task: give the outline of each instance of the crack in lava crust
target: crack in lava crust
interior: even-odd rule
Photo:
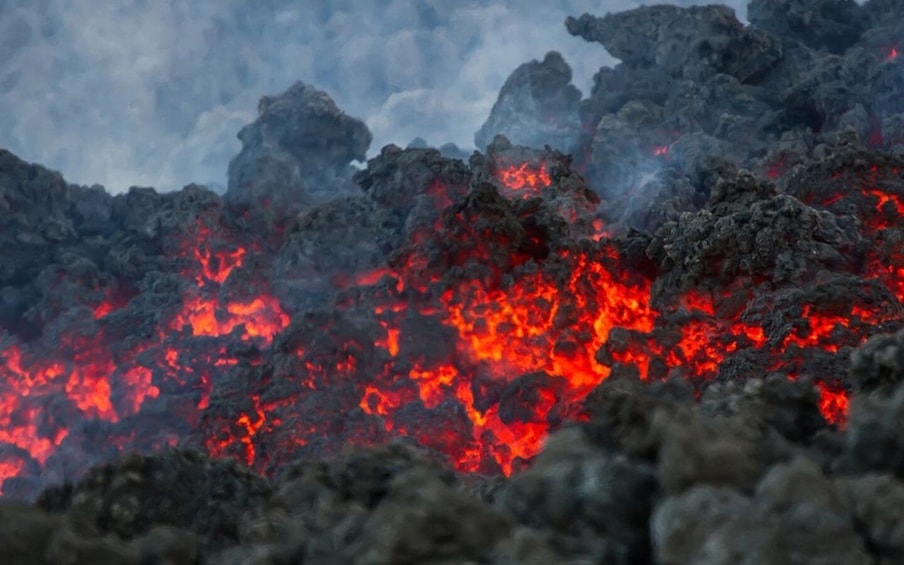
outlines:
[[[417,190],[428,205],[424,217],[381,267],[357,270],[319,310],[293,311],[271,290],[265,266],[286,250],[244,228],[231,227],[220,210],[198,214],[164,240],[170,255],[162,260],[176,276],[159,278],[150,289],[130,280],[94,285],[83,305],[52,324],[43,339],[29,341],[5,331],[0,342],[0,369],[5,393],[0,400],[0,481],[58,473],[75,458],[88,464],[126,450],[152,450],[167,445],[205,448],[211,455],[235,458],[261,472],[272,472],[297,455],[327,456],[347,444],[374,444],[404,435],[445,456],[459,471],[509,475],[523,468],[540,450],[546,436],[567,422],[587,419],[583,400],[613,372],[646,380],[685,378],[701,391],[712,380],[736,379],[735,367],[816,380],[825,420],[842,427],[848,410],[845,383],[825,371],[871,334],[898,324],[902,296],[899,273],[904,260],[895,238],[881,236],[901,223],[900,196],[884,181],[898,172],[874,169],[861,176],[861,190],[798,196],[828,210],[861,207],[861,237],[883,242],[864,258],[859,271],[813,282],[813,303],[762,277],[739,277],[721,287],[702,285],[682,291],[657,289],[657,271],[639,263],[625,239],[611,238],[599,212],[601,204],[562,155],[553,154],[502,156],[466,187],[428,177]],[[831,298],[838,283],[857,294],[842,302]],[[788,195],[765,201],[803,207]],[[277,225],[278,238],[292,238],[292,229]]]

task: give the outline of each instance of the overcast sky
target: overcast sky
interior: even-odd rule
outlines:
[[[0,0],[0,145],[24,158],[61,171],[71,183],[103,184],[113,193],[137,184],[170,191],[191,182],[224,184],[227,163],[240,147],[234,134],[255,117],[259,97],[279,93],[299,79],[327,91],[348,114],[365,120],[375,135],[370,155],[389,142],[404,145],[419,135],[435,146],[451,141],[465,148],[473,148],[473,134],[485,120],[504,80],[520,63],[541,58],[549,50],[559,50],[574,70],[574,84],[586,95],[594,72],[601,66],[615,64],[602,47],[567,35],[564,17],[589,12],[600,15],[652,2],[611,0],[255,0]],[[743,18],[745,1],[729,2]]]

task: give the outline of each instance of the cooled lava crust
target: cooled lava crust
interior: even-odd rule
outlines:
[[[303,82],[261,102],[259,119],[238,133],[244,148],[229,166],[229,188],[223,197],[195,184],[169,194],[135,186],[123,195],[67,183],[60,174],[0,153],[0,561],[39,563],[587,563],[898,563],[904,556],[904,242],[904,55],[904,2],[752,1],[746,27],[727,8],[658,6],[565,22],[570,33],[606,47],[622,63],[601,69],[587,99],[570,84],[571,70],[557,52],[517,68],[506,83],[467,163],[451,149],[386,146],[358,172],[349,163],[365,155],[372,136],[361,121],[344,114],[326,94]]]

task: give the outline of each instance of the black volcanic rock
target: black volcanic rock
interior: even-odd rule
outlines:
[[[301,82],[297,82],[285,92],[275,97],[263,97],[259,103],[257,120],[240,131],[238,135],[243,145],[242,151],[229,164],[229,185],[224,198],[237,213],[250,211],[268,218],[284,218],[315,203],[321,203],[342,195],[355,194],[355,187],[349,183],[352,170],[349,162],[363,159],[373,137],[363,122],[344,114],[327,94]]]
[[[762,479],[749,499],[736,490],[697,487],[676,498],[670,498],[658,508],[654,520],[654,540],[658,561],[670,563],[802,563],[809,562],[863,564],[873,563],[843,501],[839,488],[812,463],[803,459],[795,459],[788,463],[777,465]]]
[[[585,14],[578,18],[567,18],[566,23],[569,32],[586,40],[600,43],[615,57],[631,68],[646,68],[657,66],[670,76],[698,80],[720,73],[729,74],[743,83],[753,83],[762,78],[782,57],[781,43],[773,37],[756,29],[745,28],[736,18],[733,10],[724,6],[698,6],[683,8],[667,5],[658,5],[607,15],[601,18]]]
[[[571,84],[572,76],[571,68],[558,52],[553,51],[546,54],[542,62],[535,60],[520,66],[510,75],[503,86],[487,120],[475,135],[475,144],[481,150],[488,146],[497,134],[505,135],[512,143],[537,147],[548,144],[564,152],[572,152],[578,149],[580,126],[578,109],[581,93]]]
[[[824,158],[844,130],[852,128],[864,147],[893,146],[902,142],[901,126],[894,116],[904,111],[903,57],[897,56],[904,34],[900,25],[887,17],[866,30],[867,13],[895,9],[837,1],[814,3],[777,1],[754,3],[764,26],[775,26],[782,40],[754,25],[744,27],[728,9],[713,6],[682,8],[671,6],[644,7],[599,18],[587,15],[566,21],[570,33],[601,43],[623,61],[614,68],[600,68],[589,97],[579,103],[582,122],[590,134],[588,175],[595,190],[608,199],[628,193],[636,193],[648,175],[664,165],[686,172],[695,186],[699,169],[714,157],[763,173],[779,177],[778,162],[788,167],[803,160]]]
[[[760,20],[776,34],[741,25],[726,8],[648,7],[613,16],[570,20],[571,31],[609,46],[624,62],[598,71],[590,98],[578,102],[566,63],[554,54],[515,70],[488,122],[489,145],[464,161],[459,149],[386,146],[354,175],[348,161],[364,156],[369,135],[361,123],[342,114],[324,94],[300,83],[281,97],[263,99],[259,120],[243,130],[244,152],[232,163],[230,192],[223,198],[196,184],[165,195],[141,186],[112,197],[99,187],[68,186],[59,175],[0,152],[0,561],[88,563],[527,563],[898,563],[904,546],[899,512],[904,494],[904,357],[904,254],[903,59],[896,55],[901,2],[875,0],[862,8],[827,0],[815,2],[758,2]],[[517,143],[537,131],[575,141],[575,156]],[[38,497],[32,506],[7,500]]]
[[[885,334],[872,337],[853,353],[850,377],[852,384],[858,392],[866,393],[876,391],[889,393],[904,382],[904,331],[893,334]]]
[[[50,261],[52,250],[63,242],[75,239],[76,235],[72,222],[65,214],[69,188],[60,174],[36,165],[24,162],[8,151],[0,149],[0,245],[4,250],[4,259],[0,265],[0,284],[19,284],[36,275],[36,270]]]
[[[274,263],[276,287],[289,303],[319,304],[334,292],[337,277],[348,280],[356,273],[378,267],[413,234],[431,230],[438,219],[436,202],[448,198],[454,201],[463,198],[472,174],[461,161],[445,158],[437,149],[413,148],[404,150],[389,144],[376,156],[368,161],[368,167],[354,175],[353,180],[360,186],[359,195],[342,197],[301,212],[287,225],[282,244]]]
[[[102,532],[114,533],[125,540],[146,534],[155,525],[164,524],[195,532],[201,537],[208,548],[221,548],[238,542],[239,526],[244,512],[257,505],[270,496],[272,488],[267,481],[226,460],[211,461],[197,453],[170,451],[154,457],[129,456],[113,464],[95,469],[76,485],[45,492],[38,504],[50,512],[68,511]]]
[[[764,276],[776,282],[799,280],[822,268],[836,269],[852,261],[850,257],[860,240],[855,221],[852,217],[837,217],[828,212],[808,207],[791,196],[774,194],[774,187],[759,181],[747,171],[741,170],[734,179],[720,181],[714,189],[707,207],[695,213],[685,213],[674,222],[664,224],[656,234],[648,250],[652,258],[660,262],[662,275],[657,284],[664,288],[689,288],[697,286],[705,279],[727,282],[742,276]]]
[[[823,49],[833,53],[841,53],[857,41],[867,26],[867,18],[860,6],[853,0],[753,0],[748,5],[748,20],[754,25],[785,41],[798,41],[809,47],[816,49]]]

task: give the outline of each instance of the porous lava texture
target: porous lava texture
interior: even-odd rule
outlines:
[[[60,174],[0,153],[0,563],[347,563],[890,564],[904,562],[904,23],[904,3],[897,0],[752,0],[746,26],[727,8],[656,6],[565,21],[570,33],[603,46],[622,63],[601,69],[586,99],[570,83],[571,69],[556,52],[515,69],[476,140],[480,149],[465,162],[428,147],[385,147],[359,171],[349,163],[366,155],[371,137],[362,121],[345,115],[326,94],[302,82],[261,102],[259,119],[238,133],[244,148],[229,166],[229,189],[223,197],[196,184],[168,194],[137,186],[113,197],[102,188],[68,184]]]

